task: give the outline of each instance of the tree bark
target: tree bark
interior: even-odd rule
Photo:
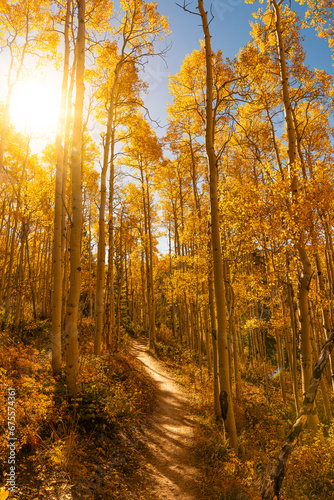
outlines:
[[[322,270],[320,260],[318,253],[316,253],[315,256],[317,271],[317,276],[318,282],[321,298],[321,304],[322,314],[323,328],[325,335],[326,340],[330,332],[330,324],[331,326],[330,317],[330,311],[328,306],[326,303],[326,299],[323,278]],[[329,360],[331,376],[332,388],[334,392],[334,356],[332,352]]]
[[[64,58],[64,68],[61,93],[60,111],[56,139],[56,155],[57,159],[56,170],[55,202],[54,219],[54,228],[53,251],[52,255],[53,263],[53,279],[52,302],[52,328],[51,332],[52,354],[52,364],[53,374],[57,374],[61,368],[61,336],[62,314],[62,286],[63,264],[63,246],[62,241],[63,237],[62,222],[63,200],[65,201],[66,185],[63,185],[64,152],[62,143],[63,139],[65,124],[66,101],[69,73],[69,23],[71,7],[71,1],[67,0],[64,36],[65,47]]]
[[[108,233],[108,264],[107,287],[108,292],[107,317],[107,340],[111,346],[111,338],[114,333],[115,327],[115,315],[114,292],[114,228],[113,215],[114,193],[114,179],[115,175],[114,168],[114,138],[115,128],[113,127],[111,142],[111,162],[110,167],[109,190],[109,199],[108,208],[109,212]]]
[[[220,391],[227,392],[228,408],[227,418],[225,424],[231,446],[237,451],[238,447],[232,397],[230,389],[229,364],[227,337],[227,326],[223,263],[220,236],[218,194],[218,170],[217,159],[214,147],[214,125],[212,109],[213,101],[213,90],[212,53],[209,26],[207,18],[207,14],[204,9],[203,0],[198,0],[198,8],[201,16],[205,42],[206,74],[206,85],[207,89],[206,104],[206,150],[209,162],[210,180],[211,233],[213,258],[214,281],[215,295],[217,311],[219,367]]]
[[[85,44],[85,0],[78,0],[78,32],[77,36],[78,58],[76,72],[76,92],[71,161],[72,189],[72,214],[70,244],[70,287],[66,315],[66,326],[65,330],[66,344],[66,367],[67,385],[70,396],[75,398],[77,393],[77,377],[79,369],[79,352],[77,323],[78,319],[78,309],[80,296],[81,278],[81,247],[82,225],[82,191],[81,168],[82,140],[82,126],[84,95]]]
[[[151,314],[150,323],[150,330],[151,334],[150,336],[154,345],[156,341],[155,311],[155,294],[154,287],[153,264],[153,248],[152,227],[151,206],[150,201],[150,197],[148,177],[146,172],[146,183],[147,205],[147,223],[149,242],[149,247],[150,277],[149,275],[151,294],[150,293],[151,301],[151,306],[150,310]]]
[[[211,324],[211,332],[213,351],[213,365],[214,387],[214,412],[217,419],[221,416],[220,412],[219,393],[219,384],[218,361],[218,356],[217,333],[216,310],[214,300],[214,291],[212,271],[213,270],[209,269],[208,284],[209,304]]]

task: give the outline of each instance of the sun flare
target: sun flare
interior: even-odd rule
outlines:
[[[35,136],[51,136],[55,134],[56,130],[59,111],[59,90],[56,86],[49,82],[43,82],[36,80],[27,80],[18,83],[14,89],[12,94],[10,110],[11,121],[17,130]]]

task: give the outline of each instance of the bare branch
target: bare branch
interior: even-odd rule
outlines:
[[[201,15],[197,12],[192,11],[188,9],[188,6],[192,3],[194,2],[190,2],[186,4],[186,1],[184,0],[184,2],[183,6],[177,3],[175,4],[184,10],[185,11],[191,14],[199,16]]]

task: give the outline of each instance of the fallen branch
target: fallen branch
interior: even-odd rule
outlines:
[[[296,445],[299,435],[302,431],[307,423],[308,415],[312,412],[314,403],[321,377],[327,361],[334,346],[334,329],[331,334],[323,346],[317,362],[315,366],[309,386],[305,393],[301,409],[296,419],[291,431],[283,445],[277,459],[269,463],[266,470],[264,478],[261,485],[261,494],[262,500],[270,500],[279,499],[279,493],[285,474],[287,461],[293,450]]]

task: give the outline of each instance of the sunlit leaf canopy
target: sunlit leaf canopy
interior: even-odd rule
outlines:
[[[319,443],[330,445],[334,363],[323,371],[316,410],[303,398],[313,377],[312,369],[333,328],[334,286],[334,220],[333,75],[309,61],[307,43],[303,42],[304,11],[287,2],[264,2],[247,28],[247,38],[227,59],[225,46],[216,40],[214,26],[225,27],[229,16],[244,15],[244,4],[232,5],[222,13],[213,2],[213,20],[206,1],[201,19],[179,9],[178,16],[185,20],[182,35],[189,41],[195,32],[197,38],[185,52],[180,44],[180,64],[168,75],[153,64],[168,57],[165,42],[169,29],[163,3],[124,0],[115,6],[106,0],[45,2],[1,2],[0,53],[5,69],[1,109],[0,172],[0,324],[8,338],[8,368],[0,376],[10,378],[20,364],[13,341],[32,342],[47,331],[47,352],[43,359],[65,394],[82,402],[96,390],[109,396],[92,402],[92,426],[101,416],[101,436],[122,413],[114,409],[127,404],[126,384],[106,386],[106,362],[127,349],[128,335],[143,337],[151,349],[179,360],[180,372],[190,370],[192,389],[203,398],[203,411],[218,437],[205,453],[210,459],[209,469],[222,457],[214,476],[220,496],[235,497],[234,484],[250,494],[257,489],[252,472],[280,447],[280,441],[303,406],[303,426],[309,419],[310,433],[320,431]],[[36,445],[36,435],[31,436],[34,419],[45,429],[54,400],[48,397],[43,411],[25,421],[28,398],[19,397],[18,421],[24,430],[21,446]],[[328,2],[311,3],[307,20],[332,46],[331,15],[327,12]],[[308,491],[316,490],[317,475],[312,471],[307,480],[295,475],[282,486],[286,499],[306,482]],[[31,150],[34,135],[49,135],[38,155]],[[162,130],[153,120],[161,109],[167,125]],[[43,401],[44,394],[35,384],[30,394]],[[332,468],[326,454],[325,475],[330,478]],[[309,445],[307,456],[316,456],[320,449]],[[160,108],[149,101],[154,91],[158,96]],[[212,29],[212,53],[208,47],[208,29]],[[236,455],[241,442],[247,460]],[[167,108],[163,94],[170,84]],[[33,363],[25,368],[40,373]],[[5,447],[5,439],[0,435],[0,448]],[[163,252],[158,243],[164,234]],[[202,7],[201,0],[188,6]],[[226,483],[226,466],[231,482]]]

